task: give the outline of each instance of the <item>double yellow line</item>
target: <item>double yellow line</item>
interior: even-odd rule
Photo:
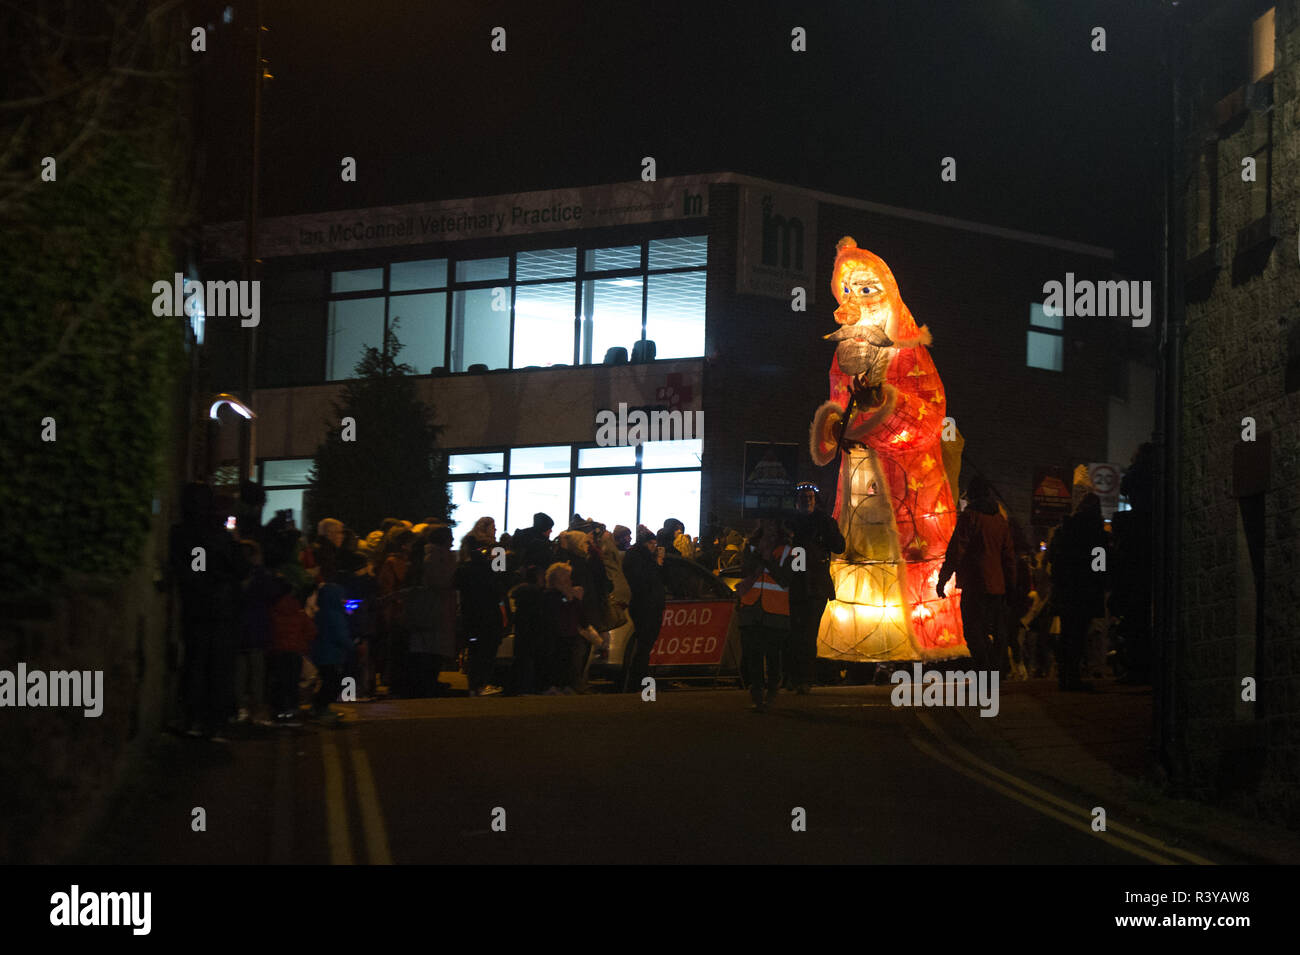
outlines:
[[[382,810],[368,759],[355,730],[350,728],[343,736],[353,772],[368,861],[375,865],[392,865],[392,859]],[[332,731],[324,730],[318,734],[321,743],[325,785],[326,824],[331,865],[354,865],[351,836],[347,816],[347,803],[341,757]]]
[[[1093,837],[1100,838],[1110,845],[1156,864],[1166,865],[1190,863],[1200,865],[1215,865],[1211,860],[1177,848],[1122,824],[1107,820],[1105,831],[1094,831],[1090,825],[1091,811],[1048,792],[979,758],[946,734],[928,713],[918,711],[916,715],[923,726],[947,749],[945,753],[914,735],[910,741],[923,753],[940,763],[1038,812]]]

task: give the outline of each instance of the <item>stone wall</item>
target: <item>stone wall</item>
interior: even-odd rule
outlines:
[[[1265,814],[1296,822],[1300,812],[1300,590],[1300,393],[1286,394],[1284,382],[1288,336],[1300,318],[1300,278],[1295,237],[1300,218],[1297,197],[1300,150],[1300,6],[1293,0],[1276,6],[1276,58],[1272,111],[1245,110],[1217,129],[1217,189],[1219,270],[1209,275],[1190,266],[1184,350],[1181,482],[1183,499],[1181,569],[1182,741],[1192,786],[1200,795],[1241,801]],[[1197,195],[1196,163],[1204,162],[1204,135],[1212,123],[1202,102],[1185,155],[1193,174],[1188,196],[1190,257],[1208,244],[1208,215],[1209,203]],[[1241,500],[1256,489],[1263,494],[1263,592],[1256,595]],[[1265,213],[1271,174],[1273,229],[1282,237],[1256,244],[1247,228]],[[1258,703],[1242,705],[1241,683],[1246,676],[1258,680]],[[1260,435],[1255,447],[1243,447],[1243,418],[1253,418]],[[1256,156],[1257,182],[1242,181],[1242,158]],[[1256,634],[1254,607],[1263,598],[1265,626]],[[1266,147],[1271,121],[1273,142],[1271,171]],[[1267,441],[1272,454],[1261,459],[1259,443]]]
[[[69,557],[68,565],[76,568],[53,594],[15,598],[12,591],[0,596],[0,670],[15,671],[20,660],[31,671],[103,670],[102,713],[97,717],[85,717],[83,708],[5,708],[0,711],[0,864],[59,862],[75,849],[111,805],[113,793],[164,726],[179,715],[179,638],[167,571],[169,529],[178,519],[178,493],[188,451],[186,413],[172,415],[158,474],[149,531],[134,570],[125,578],[107,579]],[[189,379],[183,377],[174,384],[172,407],[183,410],[189,403]]]
[[[167,527],[162,515],[156,515],[147,551],[136,571],[127,579],[110,583],[79,576],[69,580],[59,597],[6,605],[0,613],[0,669],[14,671],[21,660],[30,670],[103,670],[103,711],[99,717],[86,717],[80,708],[6,708],[0,740],[0,766],[6,767],[0,793],[0,863],[55,863],[74,847],[107,804],[107,800],[136,755],[162,727],[175,696],[175,653],[167,595],[154,586],[158,563],[166,554]]]

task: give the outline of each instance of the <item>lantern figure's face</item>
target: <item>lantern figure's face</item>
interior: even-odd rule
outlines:
[[[852,270],[844,281],[839,298],[841,303],[834,314],[835,320],[842,325],[868,324],[875,327],[883,332],[887,331],[895,309],[896,294],[891,278],[870,264],[862,264]]]

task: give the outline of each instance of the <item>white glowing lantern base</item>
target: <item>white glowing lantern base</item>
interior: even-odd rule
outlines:
[[[836,598],[828,603],[822,618],[818,640],[818,655],[826,658],[857,661],[917,660],[921,658],[908,623],[900,582],[901,564],[893,562],[860,562],[831,561],[831,571]]]

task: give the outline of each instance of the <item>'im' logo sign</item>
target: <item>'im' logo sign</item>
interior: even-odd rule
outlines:
[[[762,246],[761,261],[763,265],[802,271],[804,266],[804,225],[802,219],[796,216],[788,217],[773,213],[771,195],[765,195],[762,200]]]

